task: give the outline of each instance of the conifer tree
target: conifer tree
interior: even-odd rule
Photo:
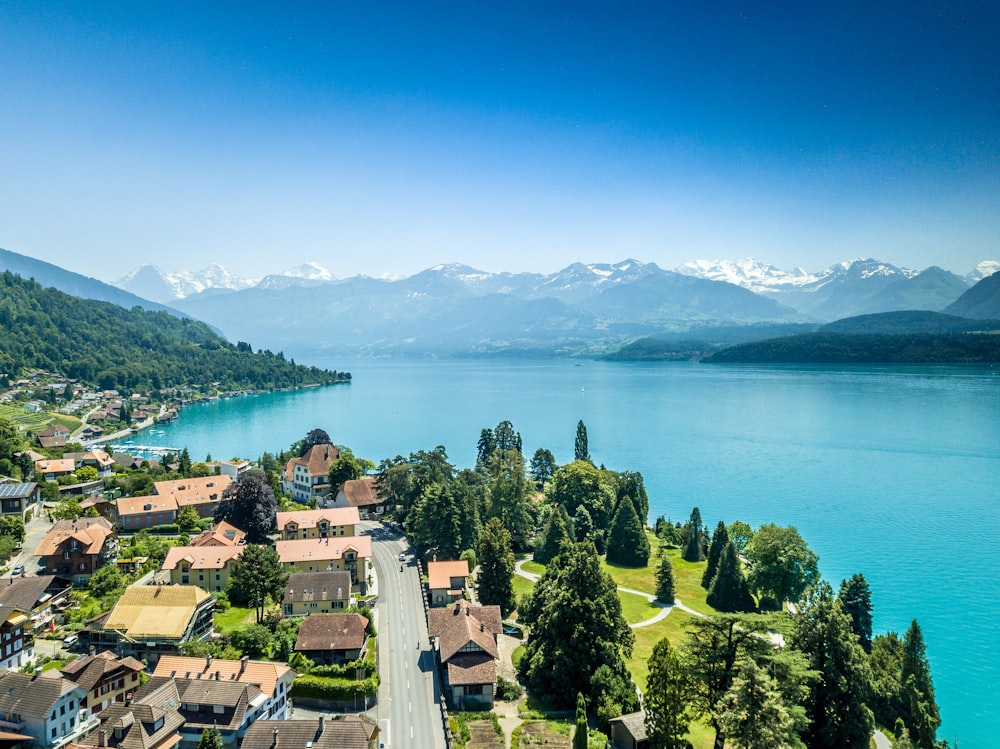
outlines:
[[[223,749],[224,746],[220,731],[214,728],[203,730],[196,749]]]
[[[486,605],[499,605],[503,617],[507,617],[516,605],[513,582],[515,564],[510,535],[498,518],[492,518],[485,525],[479,538],[479,554],[478,595],[480,602]]]
[[[595,533],[595,529],[592,517],[589,511],[584,505],[580,505],[576,510],[573,516],[572,522],[575,540],[579,542],[587,540],[593,540]]]
[[[933,749],[936,741],[935,733],[940,723],[940,717],[936,701],[925,644],[919,624],[914,619],[903,638],[903,653],[900,676],[902,685],[904,720],[910,733],[910,739],[914,745],[920,749]]]
[[[587,716],[586,701],[583,694],[578,691],[577,695],[575,721],[575,729],[573,739],[573,749],[587,749],[588,743],[588,721]]]
[[[675,586],[672,565],[668,555],[665,550],[661,550],[660,559],[659,564],[655,573],[656,583],[656,592],[657,600],[668,605],[673,605],[675,598]]]
[[[852,618],[852,629],[858,635],[861,646],[867,653],[871,653],[872,645],[872,608],[870,587],[861,573],[853,575],[849,580],[842,581],[839,596],[843,609]]]
[[[696,506],[692,511],[687,527],[687,539],[682,556],[683,559],[690,562],[699,562],[705,559],[702,543],[702,526],[701,517],[699,509]]]
[[[540,543],[535,547],[533,560],[540,564],[547,565],[566,546],[572,543],[567,514],[563,506],[555,506],[552,511],[544,530],[539,539]]]
[[[648,564],[649,550],[649,544],[643,528],[635,511],[631,498],[626,496],[622,500],[612,521],[607,550],[607,560],[612,563],[633,567],[644,567]]]
[[[722,553],[719,563],[718,570],[709,589],[706,601],[711,606],[717,610],[725,613],[750,612],[754,610],[755,605],[740,567],[734,546],[730,541]]]
[[[651,746],[672,749],[685,746],[684,737],[688,730],[690,722],[689,694],[690,688],[687,672],[679,656],[672,647],[668,639],[664,638],[655,644],[648,663],[648,672],[644,704],[646,730]]]
[[[581,461],[591,462],[589,450],[589,440],[586,426],[581,419],[577,426],[574,447],[574,460]]]
[[[704,589],[709,589],[717,571],[720,558],[724,550],[730,541],[727,527],[723,521],[719,521],[718,525],[713,535],[707,559],[707,565],[702,578],[701,584]]]
[[[774,679],[750,658],[744,660],[732,685],[719,704],[719,724],[726,736],[728,744],[737,749],[790,749],[798,745],[791,717]]]

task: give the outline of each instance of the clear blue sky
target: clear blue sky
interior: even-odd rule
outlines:
[[[213,260],[250,277],[314,260],[338,274],[409,274],[439,262],[458,261],[488,270],[553,271],[573,261],[615,261],[631,256],[670,268],[691,259],[755,257],[779,265],[817,270],[844,259],[872,256],[911,268],[936,264],[964,274],[980,260],[1000,257],[1000,4],[961,2],[562,2],[74,2],[5,2],[0,5],[0,246],[109,280],[148,260],[168,269],[198,269]]]

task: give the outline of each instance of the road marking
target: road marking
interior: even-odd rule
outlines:
[[[412,714],[412,702],[408,702],[409,713],[410,711]]]

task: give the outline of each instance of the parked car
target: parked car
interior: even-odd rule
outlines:
[[[79,639],[78,634],[69,634],[63,641],[63,649],[67,650],[71,650],[77,643]]]
[[[19,564],[14,566],[11,572],[12,577],[20,576],[24,574],[24,565]]]

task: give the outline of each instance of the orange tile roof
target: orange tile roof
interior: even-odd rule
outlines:
[[[178,508],[177,502],[173,496],[153,496],[121,497],[116,502],[119,517],[123,517],[142,514],[148,512],[176,512]]]
[[[244,542],[247,533],[226,521],[220,521],[210,528],[191,539],[190,546],[238,546]]]
[[[277,512],[276,517],[277,527],[280,532],[290,523],[296,523],[299,529],[314,528],[323,520],[327,521],[330,525],[340,526],[355,525],[361,521],[357,507],[347,507],[283,512]]]
[[[50,459],[48,460],[40,460],[35,462],[35,473],[72,473],[75,469],[75,462],[71,459]]]
[[[224,491],[232,482],[231,477],[224,475],[154,482],[154,493],[159,496],[172,496],[179,508],[188,505],[204,504],[214,502],[220,502]]]
[[[62,544],[70,540],[76,540],[85,554],[96,554],[100,552],[108,537],[114,537],[114,533],[110,522],[103,518],[81,518],[76,520],[61,520],[56,522],[39,544],[35,552],[35,556],[49,556],[59,552]]]
[[[274,696],[277,683],[289,673],[294,677],[299,675],[286,665],[274,662],[231,660],[212,658],[162,655],[158,661],[153,676],[183,679],[197,679],[199,674],[214,679],[215,672],[219,672],[219,681],[232,682],[255,685],[270,698]]]
[[[375,479],[374,477],[366,477],[359,479],[345,481],[340,489],[342,491],[347,502],[350,506],[357,507],[376,505],[380,503],[382,499],[379,495]]]
[[[298,465],[305,466],[311,477],[323,476],[329,473],[332,463],[339,458],[340,452],[338,448],[330,444],[320,444],[314,446],[302,457],[292,459],[287,462],[284,471],[285,479],[290,482],[293,480],[294,468]]]
[[[198,547],[187,546],[183,547],[171,547],[162,565],[162,570],[174,570],[181,561],[187,561],[192,569],[222,569],[233,559],[239,556],[247,546],[202,546]]]
[[[321,561],[342,559],[345,551],[354,550],[360,558],[370,558],[372,554],[371,538],[367,536],[345,536],[332,538],[318,539],[280,540],[276,542],[276,550],[282,563],[294,563],[308,561]]]
[[[439,589],[449,589],[452,587],[451,578],[456,577],[467,578],[470,574],[467,560],[431,562],[427,563],[428,584],[430,589],[434,590]]]

